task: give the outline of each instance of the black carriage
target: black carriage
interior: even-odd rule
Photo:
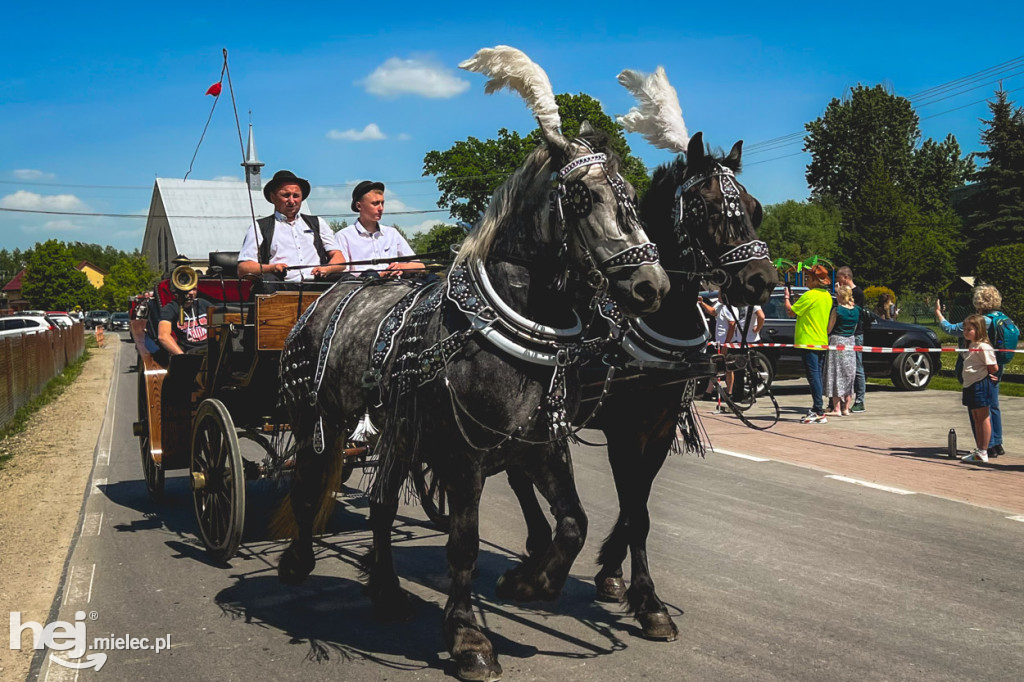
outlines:
[[[150,498],[157,500],[163,496],[165,472],[187,468],[200,537],[211,557],[224,563],[234,555],[241,541],[245,520],[246,481],[286,476],[294,465],[290,427],[279,401],[281,353],[287,336],[298,318],[331,284],[318,282],[277,287],[237,277],[237,253],[210,253],[210,273],[197,279],[198,296],[209,301],[206,345],[195,352],[169,357],[156,342],[160,307],[173,299],[171,279],[159,282],[146,312],[132,320],[131,334],[138,353],[138,417],[133,430],[139,440],[144,477]],[[367,444],[337,441],[331,451],[335,457],[344,457],[342,481],[356,468],[372,467],[375,463]],[[249,440],[259,446],[260,460],[245,456],[239,440]],[[191,268],[177,268],[171,277],[191,277]],[[436,515],[431,505],[424,505],[429,515]]]

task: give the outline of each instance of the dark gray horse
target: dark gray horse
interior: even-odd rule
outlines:
[[[633,363],[647,369],[619,374],[592,425],[603,429],[620,506],[619,517],[599,553],[600,569],[595,579],[599,601],[626,601],[648,639],[674,641],[679,631],[657,593],[648,563],[647,542],[650,526],[648,502],[653,483],[676,439],[677,422],[689,438],[689,447],[702,451],[699,430],[690,411],[695,379],[713,375],[715,367],[703,352],[709,337],[706,322],[696,303],[702,279],[719,281],[725,299],[737,306],[761,304],[767,300],[778,279],[763,242],[757,239],[756,229],[761,220],[761,206],[734,177],[740,171],[742,143],[738,141],[726,157],[713,157],[705,153],[701,132],[688,141],[687,155],[658,168],[641,205],[640,215],[652,240],[658,245],[663,266],[670,275],[672,288],[658,312],[634,323],[623,344]],[[523,508],[528,530],[527,554],[542,553],[551,541],[551,530],[524,471],[509,470],[509,481]],[[685,143],[685,127],[672,136],[661,130],[647,136],[659,146],[678,147]],[[670,90],[673,103],[675,95],[660,69],[646,86]],[[627,591],[621,570],[628,550],[631,560],[631,583]],[[663,122],[670,117],[651,117]]]
[[[542,554],[508,572],[502,581],[519,600],[556,598],[585,539],[587,522],[574,487],[565,439],[569,419],[579,402],[578,366],[584,358],[602,352],[601,346],[582,343],[593,310],[582,290],[611,295],[630,317],[655,311],[668,290],[668,280],[636,216],[633,190],[618,174],[618,162],[605,137],[585,126],[578,139],[568,140],[559,133],[557,109],[545,73],[512,47],[481,51],[462,67],[492,75],[488,91],[507,85],[524,95],[539,118],[545,141],[493,196],[484,218],[464,244],[449,278],[428,285],[395,282],[341,283],[322,296],[291,333],[282,358],[282,378],[299,452],[291,499],[299,531],[278,565],[281,580],[298,583],[314,569],[313,522],[321,503],[330,496],[328,444],[350,433],[364,414],[383,429],[376,449],[382,460],[371,490],[370,519],[374,544],[364,560],[368,594],[381,615],[397,619],[409,615],[412,600],[401,588],[392,562],[391,529],[397,510],[399,490],[411,466],[425,460],[445,485],[451,516],[448,559],[451,583],[443,621],[444,641],[462,679],[495,680],[502,674],[495,653],[476,622],[471,603],[471,578],[479,548],[478,512],[485,478],[516,465],[547,499],[555,514],[555,535]]]

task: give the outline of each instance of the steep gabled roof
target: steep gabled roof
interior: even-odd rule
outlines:
[[[2,291],[20,291],[22,288],[22,281],[27,269],[23,268],[16,274],[14,278],[7,283],[2,289]]]
[[[210,251],[236,251],[240,249],[246,230],[251,229],[253,211],[257,219],[274,211],[260,191],[247,192],[247,183],[235,181],[184,180],[168,178],[157,178],[155,188],[158,194],[171,231],[176,252],[194,259],[206,259]],[[154,207],[159,207],[159,202],[153,201],[147,225],[163,215],[154,215]],[[303,213],[310,214],[313,210],[306,200],[301,208]]]

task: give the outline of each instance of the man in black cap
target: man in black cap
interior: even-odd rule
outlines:
[[[377,265],[370,264],[349,266],[350,271],[358,273],[368,270],[378,271],[385,276],[398,276],[405,270],[423,271],[423,264],[415,261],[405,262],[386,262],[396,258],[416,255],[397,228],[381,224],[384,207],[384,197],[385,185],[378,181],[362,181],[353,189],[351,209],[360,215],[355,223],[339,231],[336,236],[339,248],[343,251],[345,261],[351,262],[368,261],[385,261]]]
[[[310,183],[285,169],[276,173],[263,189],[264,197],[276,207],[274,215],[262,218],[247,231],[238,259],[238,272],[242,276],[263,274],[264,279],[298,281],[311,278],[325,278],[343,271],[344,256],[337,246],[334,234],[327,222],[315,216],[300,214],[301,204],[310,194]],[[308,265],[309,267],[288,269],[298,265]]]

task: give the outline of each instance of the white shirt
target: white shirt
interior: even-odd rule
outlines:
[[[746,322],[747,306],[738,306],[738,316],[735,320],[736,326],[733,336],[730,342],[738,343]],[[754,316],[747,331],[746,340],[749,344],[760,341],[760,336],[758,331],[754,331],[757,323],[757,312],[761,310],[761,306],[753,306]],[[729,322],[734,320],[732,312],[729,307],[724,307],[723,311],[719,313],[719,317],[725,314],[726,328]]]
[[[309,265],[308,268],[288,270],[284,276],[285,281],[299,281],[312,278],[311,269],[320,265],[320,257],[316,250],[312,231],[300,214],[296,215],[295,220],[290,222],[280,212],[276,211],[274,215],[276,222],[270,252],[269,264],[284,263],[288,265]],[[239,261],[259,261],[259,253],[256,236],[263,240],[258,225],[252,225],[247,231],[238,257]],[[318,218],[319,230],[324,247],[327,252],[339,250],[334,233],[324,219]]]
[[[398,257],[413,256],[414,252],[398,230],[380,223],[378,232],[371,233],[366,230],[357,219],[355,223],[339,231],[336,236],[339,249],[343,252],[346,262],[377,260],[390,260]],[[372,265],[350,266],[347,270],[358,273],[368,270],[384,270],[389,263],[384,263],[377,266]]]

